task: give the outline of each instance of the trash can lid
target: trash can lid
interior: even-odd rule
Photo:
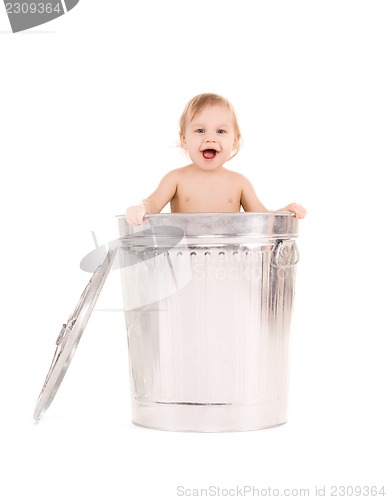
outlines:
[[[103,262],[95,271],[85,288],[73,312],[70,316],[66,324],[64,324],[56,341],[56,347],[53,359],[38,399],[36,405],[33,417],[37,423],[40,419],[43,412],[47,410],[55,396],[68,368],[93,309],[111,268],[118,247],[114,247],[108,251]]]

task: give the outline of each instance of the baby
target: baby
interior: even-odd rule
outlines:
[[[224,97],[211,93],[205,93],[192,98],[186,106],[180,120],[180,143],[182,148],[186,150],[192,162],[186,166],[172,170],[164,176],[156,190],[139,204],[128,208],[125,216],[128,223],[138,225],[142,223],[145,215],[159,213],[169,201],[171,212],[240,212],[241,206],[245,212],[264,212],[268,211],[258,198],[252,185],[243,175],[225,168],[224,164],[238,153],[241,142],[241,135],[235,112],[231,104]],[[295,217],[302,219],[307,213],[300,204],[292,203],[278,210],[294,212]]]

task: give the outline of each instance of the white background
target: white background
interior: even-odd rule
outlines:
[[[79,499],[90,498],[130,499],[175,498],[178,484],[188,488],[252,486],[259,488],[309,488],[313,499],[316,485],[330,493],[330,485],[382,486],[385,476],[386,428],[386,283],[385,186],[387,114],[387,4],[383,1],[176,1],[82,0],[72,11],[51,23],[14,35],[1,7],[0,31],[1,299],[0,381],[1,385],[1,498]],[[101,243],[117,238],[114,216],[152,191],[166,171],[188,163],[177,147],[179,117],[186,102],[199,92],[218,92],[230,99],[239,114],[244,142],[243,150],[227,165],[250,178],[264,204],[274,209],[296,200],[309,210],[300,230],[296,302],[292,327],[290,422],[272,430],[218,434],[176,433],[142,429],[131,424],[127,352],[124,319],[118,312],[94,312],[60,391],[39,425],[32,425],[32,412],[51,360],[56,337],[90,276],[78,269],[81,258],[93,248],[92,230]],[[119,281],[114,273],[109,278],[98,307],[120,307]]]

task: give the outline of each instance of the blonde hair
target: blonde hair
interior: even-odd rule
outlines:
[[[235,153],[229,158],[231,159],[239,152],[242,141],[240,129],[236,114],[234,109],[230,102],[225,98],[217,94],[211,93],[202,93],[192,98],[185,107],[180,119],[180,130],[179,134],[181,142],[185,134],[186,128],[186,124],[192,121],[194,117],[207,107],[218,105],[224,106],[230,110],[233,116],[233,122],[236,139],[236,144]]]

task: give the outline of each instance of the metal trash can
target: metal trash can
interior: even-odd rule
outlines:
[[[295,284],[295,274],[298,257],[296,242],[298,222],[289,212],[241,213],[152,214],[135,238],[137,229],[127,223],[123,217],[118,218],[121,238],[131,236],[131,244],[122,247],[120,253],[131,375],[133,422],[142,426],[166,430],[214,432],[260,429],[280,425],[287,421],[289,331]],[[157,237],[159,228],[179,228],[184,236],[176,243],[168,245],[168,235],[152,245],[152,230]],[[135,266],[125,264],[134,261],[141,263]]]
[[[121,269],[130,363],[133,422],[146,427],[168,430],[209,432],[250,430],[275,426],[286,422],[288,391],[288,342],[298,254],[296,243],[298,221],[289,212],[243,213],[160,214],[148,216],[143,226],[135,227],[127,224],[124,217],[118,217],[120,238],[95,249],[82,260],[81,268],[93,273],[73,312],[60,330],[53,359],[35,407],[34,420],[39,421],[52,402],[65,375],[107,277],[112,269]]]

